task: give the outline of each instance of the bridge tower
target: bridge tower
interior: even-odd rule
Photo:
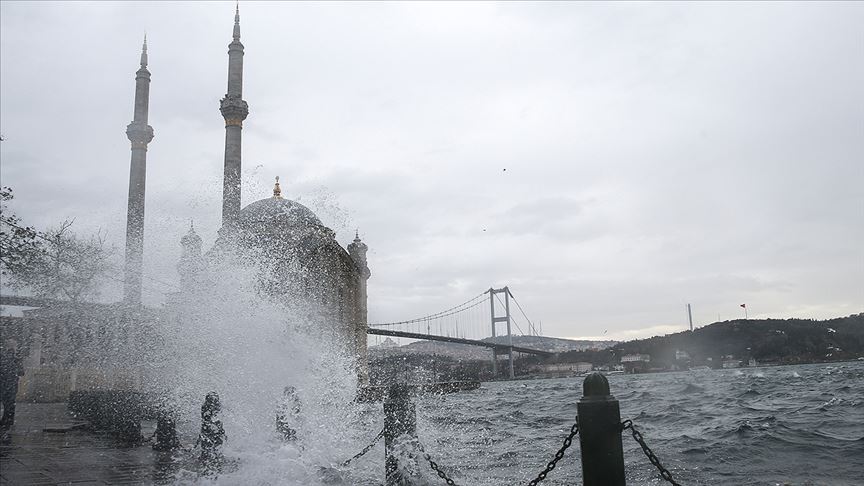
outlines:
[[[497,323],[501,322],[505,322],[509,348],[508,354],[509,368],[508,374],[510,379],[514,379],[514,364],[512,335],[511,328],[510,299],[511,295],[509,289],[506,285],[505,287],[498,289],[491,288],[487,291],[489,294],[491,317],[491,329],[493,339],[497,334]],[[496,307],[495,302],[497,294],[504,293],[504,308],[505,314],[502,316],[496,316]],[[497,377],[497,360],[498,355],[497,348],[492,348],[492,359],[493,375]]]

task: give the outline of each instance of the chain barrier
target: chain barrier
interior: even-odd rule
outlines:
[[[645,442],[644,437],[635,427],[632,421],[628,419],[621,423],[621,431],[629,429],[634,439],[638,443],[649,460],[659,471],[662,478],[674,486],[682,486],[674,480],[670,471],[663,466],[657,457]],[[572,445],[572,441],[579,432],[578,420],[572,425],[569,435],[565,438],[561,448],[556,453],[554,457],[538,475],[535,479],[529,482],[527,486],[536,486],[545,479],[563,457],[567,449]],[[431,457],[420,442],[416,442],[417,447],[433,471],[450,486],[457,486]],[[361,457],[370,451],[384,435],[384,429],[382,429],[371,442],[358,453],[341,464],[344,468],[353,461]]]
[[[361,457],[370,451],[376,444],[384,435],[384,430],[383,428],[370,443],[358,453],[352,457],[345,461],[341,463],[341,467],[347,467],[353,461]]]
[[[539,473],[537,477],[528,483],[529,486],[535,486],[546,478],[547,474],[555,468],[558,461],[563,458],[565,451],[569,448],[572,443],[573,438],[579,433],[578,419],[571,428],[570,433],[565,439],[561,448],[556,453],[553,459],[549,462],[544,470]]]
[[[425,450],[421,443],[418,440],[417,447],[423,455],[424,459],[428,462],[431,469],[436,472],[439,477],[445,481],[448,486],[456,486],[456,483],[446,475],[446,474],[438,465]]]
[[[675,481],[671,473],[662,465],[657,457],[645,442],[643,436],[635,427],[632,421],[628,419],[621,423],[622,431],[629,429],[634,439],[638,443],[649,460],[660,472],[662,478],[674,486],[682,486]]]

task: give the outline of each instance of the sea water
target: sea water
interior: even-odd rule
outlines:
[[[777,484],[864,485],[864,362],[854,362],[689,372],[609,376],[612,394],[620,401],[622,419],[632,420],[658,458],[681,484],[773,485]],[[580,378],[486,383],[479,390],[440,397],[420,398],[418,411],[419,437],[435,460],[459,484],[488,485],[525,484],[539,473],[561,445],[575,419],[577,402],[582,393]],[[627,483],[640,485],[665,483],[626,430],[623,437]],[[580,484],[581,476],[578,440],[574,443],[543,484]]]
[[[854,362],[691,372],[609,376],[611,391],[620,402],[622,419],[631,419],[659,459],[681,484],[778,485],[864,485],[864,363]],[[560,447],[576,417],[576,403],[581,396],[581,378],[484,383],[478,390],[445,395],[430,395],[417,397],[418,437],[428,453],[458,485],[496,485],[525,484],[537,475]],[[236,461],[234,470],[204,481],[219,484],[382,484],[384,472],[383,444],[379,442],[370,452],[343,469],[338,464],[366,445],[383,426],[381,402],[347,405],[325,425],[317,418],[295,445],[266,440],[254,448],[247,441],[236,447],[226,444],[226,454]],[[644,485],[665,483],[626,430],[623,437],[627,484]],[[563,458],[542,484],[561,485],[581,483],[579,440],[575,440]],[[444,484],[420,457],[421,476],[416,484]],[[328,413],[341,407],[328,406],[323,412]]]

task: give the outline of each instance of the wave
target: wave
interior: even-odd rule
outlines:
[[[646,376],[620,376],[613,383],[622,418],[631,418],[659,458],[681,471],[681,482],[695,484],[731,484],[774,484],[779,481],[794,484],[862,484],[856,479],[864,476],[864,409],[860,386],[864,371],[864,362],[845,368],[809,365],[758,369],[761,377],[746,369],[743,377],[727,372],[701,374],[698,378],[675,373]],[[473,395],[453,394],[436,406],[423,407],[423,413],[443,420],[425,420],[425,424],[439,430],[445,424],[449,434],[459,434],[447,447],[439,446],[437,461],[460,471],[476,471],[477,485],[508,484],[536,464],[560,446],[560,440],[571,426],[579,394],[570,387],[535,387],[528,394],[520,383],[491,383]],[[637,444],[625,437],[625,454],[641,454]],[[548,450],[538,450],[538,443],[548,443]],[[421,439],[432,434],[420,428]]]
[[[706,390],[705,389],[697,385],[690,383],[688,383],[684,388],[679,391],[679,393],[689,394],[698,393],[702,393]]]
[[[705,454],[709,452],[709,448],[698,447],[694,447],[696,448],[692,448],[681,450],[682,454],[688,455],[695,454]]]

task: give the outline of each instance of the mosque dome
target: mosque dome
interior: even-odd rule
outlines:
[[[274,229],[290,229],[323,227],[322,222],[309,208],[295,201],[282,198],[280,184],[277,176],[272,197],[256,201],[248,205],[240,211],[237,220],[240,227],[246,229],[264,226]]]
[[[242,226],[253,226],[259,224],[275,224],[279,226],[322,226],[321,221],[310,209],[297,202],[281,198],[272,197],[251,203],[241,210],[238,217],[238,223]]]

